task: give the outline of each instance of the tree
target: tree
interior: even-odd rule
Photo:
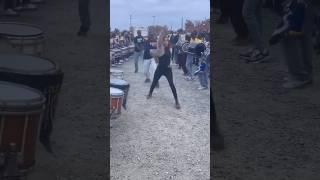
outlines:
[[[194,31],[195,26],[193,22],[190,20],[186,20],[185,27],[185,31],[191,33],[193,31]]]

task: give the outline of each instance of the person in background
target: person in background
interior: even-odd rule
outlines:
[[[183,75],[186,76],[188,75],[188,71],[186,67],[186,59],[187,55],[186,53],[182,51],[181,47],[177,48],[177,55],[178,63],[181,68],[183,71]],[[181,45],[183,41],[190,42],[191,38],[191,37],[186,35],[184,41],[182,38],[182,34],[181,36],[180,34],[179,39]]]
[[[186,65],[188,72],[188,76],[186,78],[187,81],[191,81],[194,80],[193,73],[193,67],[194,59],[194,55],[188,53],[187,56],[186,61]],[[201,40],[197,38],[197,33],[195,30],[191,35],[190,45],[191,44],[195,44],[203,42]]]
[[[153,59],[153,58],[150,53],[150,49],[154,49],[156,48],[152,46],[151,43],[155,41],[153,35],[151,34],[149,34],[147,39],[144,44],[144,53],[143,57],[144,67],[144,73],[146,77],[145,81],[143,82],[147,83],[151,82],[150,77],[150,66]]]
[[[19,14],[18,12],[14,10],[15,8],[15,4],[13,0],[4,0],[4,4],[3,4],[4,6],[4,10],[3,15],[8,16],[18,16]]]
[[[269,52],[263,39],[263,35],[262,16],[263,0],[246,0],[244,1],[243,12],[243,16],[247,25],[249,32],[250,39],[252,42],[253,47],[248,50],[247,52],[241,53],[239,55],[247,59],[247,62],[252,63],[258,63],[266,61],[269,56]]]
[[[172,49],[172,56],[171,58],[172,62],[175,62],[173,63],[178,64],[177,59],[177,54],[176,43],[178,42],[179,38],[179,30],[175,36],[173,33],[173,31],[170,37],[170,42]]]
[[[248,44],[250,42],[248,41],[249,33],[248,28],[246,22],[245,22],[243,17],[242,12],[244,1],[245,0],[240,0],[229,2],[230,0],[226,3],[229,6],[230,10],[230,20],[234,30],[236,34],[236,36],[232,41],[233,45],[239,46],[243,46]],[[228,0],[224,0],[226,1]]]
[[[137,35],[134,39],[135,51],[134,57],[135,71],[133,72],[138,73],[138,63],[141,56],[143,56],[144,42],[145,41],[142,35],[141,36],[141,31],[139,30],[137,31]]]
[[[78,8],[81,24],[80,28],[78,32],[78,36],[81,36],[86,37],[91,25],[90,12],[89,8],[90,4],[90,0],[78,0]]]

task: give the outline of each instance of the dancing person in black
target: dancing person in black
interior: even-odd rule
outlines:
[[[151,99],[153,91],[155,87],[162,75],[166,77],[168,81],[174,97],[175,101],[175,107],[180,110],[180,104],[178,100],[176,89],[173,82],[173,78],[172,69],[170,65],[170,61],[171,57],[169,42],[167,38],[166,39],[163,32],[161,32],[158,40],[157,47],[157,53],[151,53],[155,56],[158,57],[158,65],[155,71],[153,80],[148,96],[147,94],[147,99]]]

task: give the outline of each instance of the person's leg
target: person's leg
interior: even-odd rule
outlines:
[[[177,110],[178,109],[180,108],[180,104],[179,103],[177,94],[175,86],[173,82],[173,77],[172,70],[171,68],[167,68],[169,69],[165,70],[164,74],[169,84],[173,94],[175,101]]]
[[[79,3],[78,6],[79,13],[81,24],[79,32],[85,34],[89,31],[91,25],[90,14],[89,5],[90,7],[90,0],[79,0],[78,3]]]
[[[215,104],[213,100],[213,97],[212,92],[211,90],[210,97],[210,104],[212,109],[213,115],[212,121],[210,122],[210,126],[211,132],[210,130],[210,135],[212,142],[210,143],[212,147],[210,148],[213,150],[220,150],[224,148],[224,139],[222,135],[218,126],[216,114]]]
[[[239,1],[234,1],[231,3],[229,3],[230,9],[230,17],[231,23],[238,38],[245,39],[247,39],[249,34],[247,26],[243,18],[242,12],[243,4],[244,0],[237,0]]]
[[[144,59],[144,74],[146,77],[145,83],[146,82],[150,82],[150,69],[151,59]]]
[[[138,65],[141,52],[135,52],[134,54],[134,58],[135,72],[136,74],[138,71]]]
[[[184,52],[182,55],[181,53],[181,63],[182,69],[184,73],[184,75],[187,75],[188,74],[188,70],[186,66],[186,60],[187,56]]]
[[[244,3],[243,7],[243,11],[242,11],[244,19],[247,25],[248,26],[250,39],[252,40],[254,48],[256,48],[261,52],[262,52],[266,49],[265,48],[263,41],[261,30],[262,30],[261,23],[262,23],[260,17],[261,19],[261,13],[263,4],[263,0],[245,0]]]
[[[306,73],[305,80],[312,80],[313,78],[313,64],[312,66],[313,58],[313,50],[312,39],[313,41],[312,32],[313,30],[315,25],[313,21],[314,17],[315,19],[315,15],[314,13],[311,9],[307,9],[305,17],[303,32],[304,32],[304,35],[302,39],[302,43],[300,45],[302,49],[302,60],[304,65],[304,69]]]
[[[147,97],[148,98],[150,98],[152,95],[153,91],[157,84],[163,73],[162,70],[157,67],[157,69],[155,71],[152,83],[150,88],[149,93]]]
[[[193,63],[193,56],[188,54],[186,60],[186,67],[188,71],[188,75],[190,79],[191,77],[192,79],[193,75],[192,73],[193,73],[192,69]]]

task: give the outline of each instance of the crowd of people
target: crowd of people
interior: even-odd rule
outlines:
[[[151,99],[154,88],[159,86],[159,79],[164,75],[167,79],[171,88],[176,104],[176,108],[179,110],[180,106],[176,89],[173,80],[172,65],[176,65],[181,70],[187,81],[194,81],[196,75],[199,77],[200,87],[197,89],[202,90],[208,89],[209,85],[208,80],[209,76],[210,56],[210,49],[207,33],[199,33],[195,31],[190,34],[184,34],[181,29],[176,32],[171,32],[167,33],[163,31],[158,36],[149,32],[148,37],[143,37],[140,31],[137,32],[138,36],[134,37],[133,42],[135,46],[134,61],[134,72],[139,73],[139,60],[143,58],[144,70],[144,74],[146,78],[144,82],[149,84],[151,81],[151,72],[154,72],[149,94],[146,96]],[[206,46],[206,51],[199,54],[192,54],[182,49],[182,44],[187,42],[190,46],[202,43]],[[150,70],[154,62],[156,67],[154,71]]]
[[[225,24],[230,21],[234,30],[236,37],[232,40],[232,44],[238,46],[252,46],[248,50],[239,54],[239,58],[244,58],[249,63],[260,63],[270,60],[269,51],[269,47],[278,43],[282,45],[282,51],[284,55],[284,59],[288,70],[288,76],[284,78],[283,88],[290,89],[303,88],[313,83],[313,71],[314,49],[320,53],[320,32],[319,13],[320,1],[316,0],[281,0],[277,1],[265,0],[241,0],[237,1],[223,0],[214,0],[213,4],[215,8],[220,9],[220,16],[217,20],[216,24]],[[263,8],[270,8],[273,12],[279,16],[281,20],[272,34],[268,37],[264,37],[266,27],[263,27]],[[224,144],[223,137],[218,128],[218,124],[214,114],[212,129],[213,150],[223,149]],[[269,38],[269,43],[263,40]]]
[[[1,15],[6,16],[18,16],[23,11],[30,11],[37,10],[38,6],[35,4],[44,3],[44,0],[7,0],[2,0],[3,6],[3,11],[1,14]]]
[[[121,32],[117,32],[113,31],[115,32],[111,32],[110,43],[110,48],[119,48],[131,45],[133,41],[133,37],[134,39],[132,32],[126,31]]]
[[[315,7],[319,6],[319,1],[309,0],[283,0],[279,1],[251,0],[240,0],[231,4],[228,0],[216,0],[214,4],[221,10],[221,14],[217,22],[219,24],[225,24],[230,20],[236,34],[236,36],[233,40],[234,45],[251,46],[248,50],[239,54],[240,57],[245,59],[248,63],[259,63],[271,60],[270,59],[269,47],[277,43],[281,43],[288,70],[288,76],[284,80],[283,87],[288,89],[301,88],[313,83],[313,68],[312,64],[313,58],[313,41],[319,38],[315,38],[311,36],[320,30],[315,28],[317,24],[316,21]],[[264,37],[265,32],[264,32],[262,11],[264,7],[269,7],[277,14],[281,17],[281,21],[270,37]],[[314,47],[320,47],[318,41]],[[269,39],[269,42],[265,42],[264,39]]]

